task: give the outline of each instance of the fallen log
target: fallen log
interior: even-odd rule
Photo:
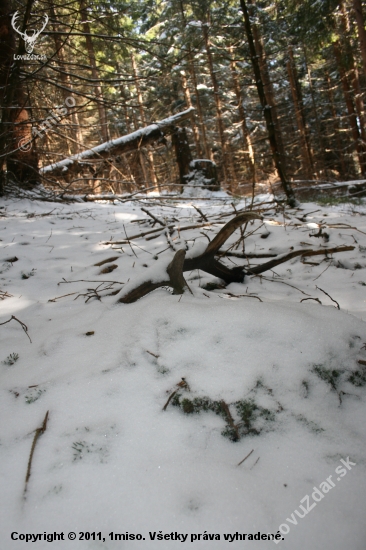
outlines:
[[[164,135],[173,132],[176,124],[190,117],[194,107],[191,108],[138,130],[132,133],[104,143],[93,148],[72,156],[56,163],[46,166],[40,169],[40,175],[63,175],[71,169],[75,171],[82,167],[84,161],[96,160],[106,158],[113,157],[135,150],[137,150],[151,142],[163,139]]]

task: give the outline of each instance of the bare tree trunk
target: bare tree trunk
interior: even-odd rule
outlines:
[[[289,59],[287,62],[287,67],[289,78],[292,96],[294,104],[297,124],[300,135],[300,145],[303,168],[307,178],[312,179],[314,176],[314,169],[312,155],[306,125],[304,114],[304,109],[297,74],[292,48],[290,46],[289,51]]]
[[[361,53],[363,64],[363,68],[366,77],[366,35],[365,24],[362,9],[362,4],[361,0],[353,0],[353,8],[357,25]]]
[[[230,174],[228,153],[222,114],[222,107],[218,84],[215,72],[209,38],[208,31],[208,24],[202,24],[203,35],[205,44],[210,74],[213,87],[217,118],[217,123],[221,147],[222,153],[222,164],[225,183],[228,184],[230,190],[232,187],[232,175]]]
[[[10,15],[12,11],[8,0],[3,0],[0,6],[0,58],[1,62],[0,71],[0,89],[2,110],[1,131],[0,135],[1,167],[2,173],[6,163],[7,170],[23,188],[30,189],[39,182],[38,165],[38,155],[33,147],[32,138],[32,126],[29,115],[30,107],[29,93],[25,91],[25,86],[20,74],[20,60],[13,61],[13,56],[15,52],[15,35],[11,22]],[[22,33],[26,30],[34,0],[28,0],[22,26]],[[17,52],[21,57],[25,52],[25,41],[21,40]],[[3,192],[3,183],[0,183],[0,192]]]
[[[336,139],[337,147],[337,155],[340,161],[341,175],[342,177],[346,177],[347,171],[345,163],[343,150],[341,141],[340,136],[340,130],[339,121],[336,110],[334,102],[334,97],[332,88],[332,84],[330,78],[329,73],[326,73],[327,84],[329,100],[332,114],[334,133]]]
[[[319,122],[318,110],[315,99],[314,89],[313,85],[312,80],[311,70],[308,64],[306,47],[303,44],[303,48],[305,64],[308,77],[309,85],[311,96],[313,111],[314,116],[315,120],[316,131],[320,146],[319,151],[317,157],[315,154],[315,161],[322,171],[325,167],[324,158],[324,150],[325,152],[324,140],[322,134],[320,120]]]
[[[194,114],[192,110],[191,121],[193,131],[195,144],[198,158],[201,158],[202,155],[201,150],[199,135],[199,131]],[[181,80],[187,108],[191,108],[193,106],[192,104],[190,92],[187,80],[185,71],[181,71]]]
[[[251,174],[252,182],[255,183],[256,179],[255,160],[254,153],[248,128],[246,122],[246,116],[242,100],[241,93],[237,71],[235,62],[231,59],[230,63],[231,71],[232,78],[234,86],[234,90],[236,95],[238,107],[239,117],[242,123],[242,128],[244,145],[245,149],[245,155],[244,157],[250,173]],[[233,57],[233,49],[234,48],[230,47],[230,53]]]
[[[146,124],[146,121],[143,104],[143,100],[138,76],[136,61],[133,53],[131,51],[131,58],[136,90],[137,94],[139,109],[140,116],[142,124],[145,128]],[[149,164],[150,179],[156,189],[158,190],[158,183],[154,167],[154,160],[152,151],[148,145],[147,148],[147,153]]]
[[[53,3],[51,3],[50,10],[51,15],[54,22],[53,25],[53,30],[56,32],[53,34],[56,50],[56,54],[59,62],[61,83],[63,84],[62,91],[64,103],[72,92],[72,86],[69,75],[66,74],[65,65],[65,60],[63,50],[63,45],[59,35],[57,34],[56,15]],[[70,154],[77,153],[82,142],[82,136],[81,134],[79,120],[77,111],[73,109],[71,114],[72,126],[72,136],[74,141],[71,148]]]
[[[188,57],[187,55],[189,73],[190,73],[193,85],[196,98],[196,105],[199,122],[200,132],[202,137],[204,148],[204,153],[207,159],[211,158],[210,152],[207,139],[202,108],[199,95],[197,79],[194,64],[194,58],[189,42],[187,45]],[[183,0],[179,0],[179,6],[181,14],[182,21],[184,28],[187,26],[187,23],[184,11]]]
[[[89,25],[85,0],[79,0],[80,12],[82,19],[82,24],[85,35],[86,46],[92,73],[92,76],[96,83],[94,87],[101,129],[102,137],[102,141],[105,142],[109,140],[108,124],[101,84],[99,77],[93,43],[91,37],[91,31]]]
[[[290,183],[287,178],[285,168],[282,161],[279,149],[278,142],[275,130],[275,126],[272,114],[273,110],[266,97],[259,63],[257,53],[255,47],[250,19],[245,0],[240,0],[240,5],[243,12],[245,30],[248,41],[253,69],[255,77],[258,94],[262,107],[265,119],[272,154],[278,174],[287,197],[287,201],[289,205],[294,206],[296,203],[294,194]]]
[[[344,69],[341,49],[338,41],[333,43],[333,48],[342,85],[345,101],[347,108],[349,121],[355,146],[357,153],[361,174],[366,175],[366,152],[365,147],[362,142],[358,126],[356,113],[352,99],[349,83]]]

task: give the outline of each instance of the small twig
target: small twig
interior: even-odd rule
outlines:
[[[59,299],[76,294],[76,292],[72,293],[71,293],[64,295],[56,297],[53,299],[49,299],[48,302],[55,302]]]
[[[36,429],[30,452],[27,469],[25,481],[25,485],[23,494],[23,498],[27,497],[26,496],[27,489],[28,483],[31,473],[31,469],[33,457],[36,445],[39,438],[45,431],[47,427],[48,418],[49,414],[48,410],[45,416],[41,427]]]
[[[314,298],[310,297],[309,298],[305,298],[300,300],[300,303],[307,300],[313,300],[317,301],[321,306],[322,304],[322,303],[318,298]]]
[[[361,366],[362,365],[366,366],[366,361],[361,359],[359,359],[358,362]]]
[[[311,296],[309,295],[300,289],[295,286],[281,280],[275,279],[271,279],[262,275],[255,275],[267,281],[279,283],[281,283],[291,287],[297,290],[303,294],[307,296]]]
[[[126,229],[124,223],[123,225],[124,230],[126,237],[127,241],[131,249],[131,250],[135,256],[136,258],[137,256],[135,252],[132,247],[130,240],[127,235]]]
[[[177,389],[172,392],[162,410],[165,411],[167,408],[170,402],[176,393],[182,388],[188,390],[186,391],[190,391],[190,388],[184,377],[182,377],[181,382],[180,381],[177,385]]]
[[[67,284],[78,282],[83,282],[102,283],[106,283],[123,284],[121,285],[126,284],[123,282],[107,280],[79,280],[69,281],[63,278],[63,280],[56,284],[59,285],[65,283],[69,283]]]
[[[260,458],[259,456],[257,459],[250,469],[251,471],[254,467],[258,462]]]
[[[260,297],[253,295],[248,294],[244,294],[236,295],[229,292],[225,293],[224,292],[224,296],[227,296],[235,298],[243,297],[254,298],[258,299],[260,302],[264,302],[260,299]]]
[[[30,341],[31,344],[32,342],[32,341],[28,333],[28,327],[22,322],[14,316],[12,315],[10,319],[9,320],[2,323],[0,323],[0,325],[3,325],[8,323],[13,320],[15,320],[19,323],[26,334]]]
[[[340,307],[337,301],[332,298],[327,292],[320,288],[321,287],[316,286],[317,289],[321,291],[329,297],[337,306],[338,310],[340,310]]]
[[[154,357],[158,359],[159,357],[159,355],[153,354],[155,353],[148,351],[150,350],[147,350],[145,351]]]
[[[314,279],[312,280],[314,281],[318,279],[318,277],[319,279],[321,275],[330,267],[331,263],[329,263],[327,267]]]
[[[221,405],[223,408],[227,417],[228,422],[230,426],[235,432],[236,437],[235,439],[237,442],[240,438],[238,428],[234,423],[234,421],[231,414],[228,406],[224,400],[221,400]]]
[[[254,449],[252,449],[244,458],[244,459],[237,464],[237,466],[240,466],[254,451]]]
[[[164,223],[156,217],[150,212],[146,209],[142,207],[141,206],[141,210],[147,214],[149,216],[157,223],[163,226],[164,228],[166,225],[166,223]]]
[[[201,216],[204,220],[208,222],[209,221],[205,214],[203,214],[203,213],[198,207],[193,204],[193,206],[195,209]]]
[[[165,411],[167,408],[171,400],[174,396],[179,390],[178,389],[174,391],[173,391],[171,395],[169,397],[167,401],[162,410]]]
[[[51,231],[50,235],[46,241],[46,243],[49,241],[52,236],[52,228]]]

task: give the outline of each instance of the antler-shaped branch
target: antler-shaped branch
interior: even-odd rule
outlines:
[[[183,276],[183,269],[186,252],[183,250],[178,250],[174,256],[173,260],[171,261],[166,270],[167,275],[166,280],[155,282],[151,280],[146,281],[120,298],[118,302],[125,303],[131,303],[135,301],[156,289],[163,286],[169,286],[173,288],[174,294],[183,294],[184,290],[188,286]]]
[[[150,292],[162,286],[169,286],[173,288],[175,294],[182,294],[187,285],[182,272],[200,269],[222,279],[227,283],[234,282],[242,282],[244,278],[244,271],[242,267],[229,268],[219,261],[214,258],[221,247],[238,227],[254,219],[261,219],[261,216],[252,212],[244,212],[231,220],[223,227],[212,241],[208,245],[203,253],[193,258],[186,258],[186,252],[183,250],[178,250],[173,259],[166,269],[166,278],[156,281],[151,279],[126,292],[118,301],[122,303],[131,303],[136,301]]]

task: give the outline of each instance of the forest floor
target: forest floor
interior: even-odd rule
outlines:
[[[1,549],[23,549],[22,534],[39,535],[32,549],[50,548],[44,536],[62,532],[64,540],[53,544],[56,549],[178,549],[181,541],[193,548],[281,548],[289,550],[315,549],[365,550],[366,463],[366,322],[366,203],[326,205],[303,203],[296,209],[276,208],[269,195],[256,198],[263,203],[264,220],[247,224],[244,252],[254,254],[283,254],[294,249],[354,246],[353,251],[294,258],[259,276],[247,276],[243,282],[219,288],[220,281],[201,271],[184,274],[193,294],[174,295],[163,287],[132,304],[119,304],[117,291],[174,256],[173,246],[201,247],[235,214],[231,199],[220,193],[210,200],[171,202],[149,199],[140,202],[59,204],[6,198],[0,200],[0,332],[1,422],[0,439]],[[223,260],[228,265],[247,265],[248,260],[231,255]],[[161,221],[177,228],[171,236],[141,206]],[[121,543],[116,536],[127,533],[137,538]],[[241,236],[238,229],[225,245],[225,250]],[[280,540],[255,539],[259,536],[276,535],[280,531]],[[237,212],[245,207],[244,201],[234,202]],[[269,260],[250,258],[251,265]],[[138,234],[161,228],[141,238]],[[241,241],[234,253],[243,253]],[[68,539],[69,532],[77,534],[74,541]]]

